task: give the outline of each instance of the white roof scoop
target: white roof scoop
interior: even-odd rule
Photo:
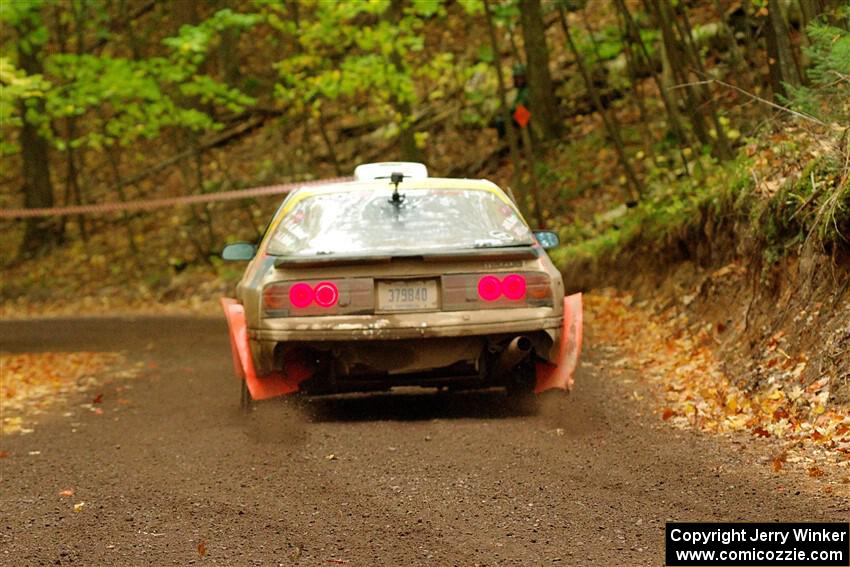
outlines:
[[[389,179],[393,173],[401,173],[405,179],[424,179],[428,178],[428,173],[427,168],[424,164],[416,162],[379,162],[358,165],[354,171],[354,175],[357,181],[365,181],[381,179]]]

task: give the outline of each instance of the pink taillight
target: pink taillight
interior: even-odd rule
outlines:
[[[315,296],[313,288],[308,284],[301,282],[292,285],[289,290],[289,298],[291,306],[298,308],[304,308],[310,305],[313,301]]]
[[[336,285],[331,282],[319,282],[314,289],[316,303],[320,306],[326,308],[335,306],[339,299],[339,291]]]
[[[478,295],[482,300],[491,302],[497,300],[503,296],[507,299],[514,301],[522,299],[526,296],[527,286],[526,278],[518,274],[510,274],[500,279],[494,275],[486,275],[480,278],[478,282]]]
[[[501,283],[498,278],[492,275],[486,275],[481,278],[478,283],[478,294],[480,298],[486,301],[495,301],[502,295],[502,288]]]
[[[501,292],[510,300],[519,300],[526,296],[526,278],[517,274],[511,274],[504,278],[501,283]]]

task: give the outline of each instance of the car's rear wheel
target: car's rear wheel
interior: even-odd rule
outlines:
[[[538,408],[538,398],[534,391],[536,382],[536,377],[535,366],[533,356],[529,356],[514,369],[508,377],[506,388],[509,400],[512,406],[524,413],[533,413]]]
[[[244,412],[250,411],[253,405],[253,398],[252,398],[245,379],[241,379],[241,392],[240,407]]]

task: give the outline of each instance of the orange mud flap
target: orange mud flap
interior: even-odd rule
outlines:
[[[540,362],[536,363],[536,380],[535,393],[541,393],[548,390],[557,389],[568,391],[572,389],[574,382],[573,376],[578,364],[582,343],[583,322],[582,301],[582,293],[577,293],[564,298],[564,316],[557,360],[556,364]]]
[[[235,373],[237,377],[245,380],[252,399],[261,400],[293,393],[299,390],[299,383],[313,374],[307,368],[296,363],[287,365],[285,373],[275,372],[260,376],[256,374],[250,347],[244,310],[243,306],[235,300],[230,298],[221,298],[221,304],[225,314],[229,330],[230,341]]]

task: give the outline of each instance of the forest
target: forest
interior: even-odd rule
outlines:
[[[715,178],[767,157],[761,143],[778,156],[810,152],[808,161],[795,155],[785,169],[805,168],[803,187],[780,187],[788,176],[762,180],[752,189],[775,207],[765,228],[768,247],[784,247],[813,232],[824,245],[840,244],[846,224],[846,145],[848,50],[846,5],[826,0],[680,3],[665,1],[591,3],[530,0],[507,2],[460,1],[229,2],[37,1],[8,2],[3,8],[3,206],[35,208],[201,193],[349,173],[357,163],[380,158],[425,161],[446,174],[484,172],[514,186],[527,215],[541,225],[555,222],[571,243],[597,235],[600,223],[588,223],[580,201],[589,200],[594,213],[640,204],[627,221],[667,230],[681,208],[724,197]],[[120,231],[109,247],[127,248],[143,270],[148,254],[144,249],[157,223],[138,214],[32,218],[9,224],[19,260],[38,256],[56,245],[75,247],[90,256],[100,253],[97,235]],[[164,220],[179,228],[179,263],[208,263],[233,232],[256,227],[263,203],[233,208],[195,207]],[[531,119],[528,145],[510,115],[517,71]],[[232,154],[263,146],[264,160]],[[817,137],[823,151],[799,145]],[[500,139],[492,137],[494,122],[502,123]],[[627,239],[630,231],[621,227],[617,240]],[[749,182],[724,177],[724,185]]]
[[[568,246],[558,253],[564,261],[598,263],[635,244],[666,247],[696,231],[712,242],[733,223],[747,224],[756,243],[751,247],[767,265],[808,245],[833,256],[847,246],[847,141],[850,7],[830,0],[676,2],[669,0],[590,2],[531,0],[276,2],[85,0],[63,1],[15,0],[2,8],[2,173],[0,196],[4,209],[49,208],[202,194],[348,174],[361,162],[398,159],[423,161],[441,175],[485,176],[512,188],[529,220],[556,228]],[[121,282],[124,277],[156,296],[186,267],[227,277],[216,257],[224,242],[255,238],[276,202],[272,198],[162,209],[32,216],[3,213],[4,259],[13,276],[4,284],[3,297],[98,295],[85,280]],[[87,264],[88,273],[58,274],[55,263],[37,259],[60,256],[68,266]],[[511,115],[520,97],[532,114],[527,128],[520,128]]]

